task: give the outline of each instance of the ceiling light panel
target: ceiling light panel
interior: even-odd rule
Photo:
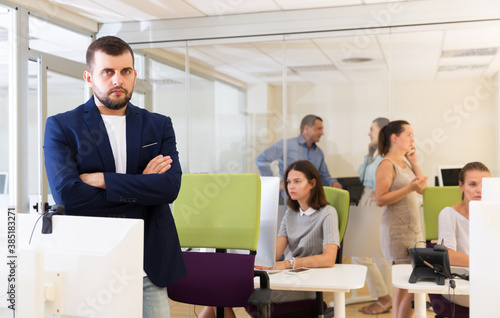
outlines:
[[[444,58],[451,58],[468,57],[489,56],[494,56],[497,54],[498,48],[494,47],[490,47],[488,48],[471,48],[467,49],[451,50],[447,50],[443,51],[441,56]]]
[[[274,0],[275,4],[276,3],[284,10],[306,9],[328,7],[346,6],[353,5],[361,5],[363,1],[359,0],[338,0],[334,1],[328,0],[310,0],[306,1],[302,0]]]
[[[235,14],[248,13],[261,12],[274,11],[278,11],[281,9],[271,0],[254,0],[250,1],[244,0],[235,1],[221,0],[184,0],[198,10],[208,16],[213,16]]]

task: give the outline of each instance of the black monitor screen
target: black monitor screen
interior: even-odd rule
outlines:
[[[461,170],[461,168],[444,168],[442,169],[441,170],[441,175],[443,184],[441,185],[446,186],[458,186],[459,184],[459,174]]]
[[[364,187],[362,183],[361,182],[359,177],[340,177],[342,178],[337,178],[338,182],[341,184],[343,189],[348,191],[349,192],[350,200],[350,204],[353,205],[357,205],[360,199],[363,192]]]

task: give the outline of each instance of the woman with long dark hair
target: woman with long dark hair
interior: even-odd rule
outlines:
[[[313,164],[306,160],[299,160],[289,165],[284,175],[286,193],[288,198],[287,202],[288,208],[281,223],[276,246],[276,259],[280,260],[288,245],[289,251],[282,261],[277,261],[272,269],[286,269],[304,267],[309,268],[330,267],[334,266],[339,246],[339,237],[338,218],[336,210],[327,202],[319,173]],[[315,298],[315,292],[289,291],[272,291],[271,298],[272,302],[278,303]]]
[[[381,239],[381,247],[388,264],[410,264],[409,248],[416,246],[417,242],[424,240],[416,194],[421,194],[427,185],[427,177],[423,175],[417,160],[417,153],[414,147],[413,130],[409,123],[401,120],[391,122],[381,129],[379,134],[378,145],[379,152],[383,157],[376,171],[376,176],[374,200],[378,206],[385,206],[382,216],[380,233]],[[404,318],[413,316],[411,305],[414,296],[406,290],[395,288],[393,302],[393,309],[394,317]]]

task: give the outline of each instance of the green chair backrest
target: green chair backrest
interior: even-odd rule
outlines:
[[[345,234],[347,225],[349,212],[350,201],[349,192],[345,190],[327,186],[323,186],[328,203],[336,209],[338,215],[339,233],[339,237],[341,243],[343,239]]]
[[[183,174],[179,194],[173,205],[173,214],[178,232],[180,241],[182,247],[231,249],[256,250],[258,241],[260,218],[260,202],[261,192],[260,179],[258,175],[249,173],[241,174],[224,174]]]
[[[462,193],[459,186],[445,186],[441,187],[428,187],[423,190],[423,209],[425,229],[425,237],[426,241],[438,240],[438,220],[440,211],[445,207],[454,205],[462,200]]]

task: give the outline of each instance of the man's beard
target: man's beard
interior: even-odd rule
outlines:
[[[114,110],[118,110],[123,108],[127,105],[130,100],[132,96],[132,92],[129,94],[128,90],[127,90],[120,86],[121,87],[115,87],[107,92],[107,94],[102,94],[102,92],[94,87],[94,94],[97,98],[103,105],[109,109]],[[112,92],[114,90],[118,90],[116,89],[120,89],[124,91],[124,97],[120,100],[112,100],[108,97]]]

